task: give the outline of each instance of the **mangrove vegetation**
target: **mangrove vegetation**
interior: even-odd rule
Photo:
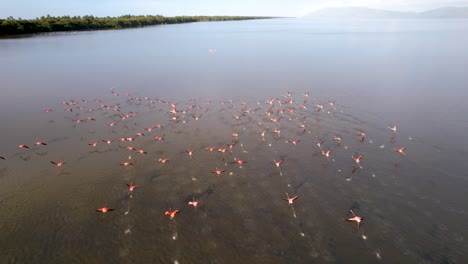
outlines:
[[[87,30],[110,29],[115,29],[141,27],[153,25],[186,23],[195,22],[221,21],[236,20],[262,19],[273,18],[273,17],[237,16],[186,16],[166,17],[158,15],[154,16],[150,15],[142,16],[137,16],[127,15],[116,17],[72,16],[53,17],[49,15],[33,19],[25,19],[9,17],[5,19],[0,19],[0,35],[12,35],[38,33],[64,31],[78,31]]]

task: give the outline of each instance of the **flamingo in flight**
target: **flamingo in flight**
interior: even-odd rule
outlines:
[[[352,156],[352,157],[359,166],[361,167],[360,162],[363,156],[361,155],[360,155],[356,157]]]
[[[218,152],[224,153],[228,150],[226,148],[218,148]]]
[[[154,136],[155,140],[160,141],[164,141],[164,137],[162,136],[155,136],[155,138]]]
[[[176,209],[177,210],[169,210],[165,212],[165,215],[169,215],[170,219],[174,219],[175,215],[179,213],[180,211]]]
[[[190,201],[189,200],[188,205],[192,205],[193,207],[197,207],[199,203],[199,201],[196,201],[193,197],[192,201]]]
[[[359,141],[364,142],[366,135],[364,132],[358,132],[358,136],[362,137],[361,138],[361,140]]]
[[[345,220],[352,222],[356,222],[357,224],[357,228],[359,231],[360,226],[360,222],[364,219],[360,216],[358,216],[353,212],[355,211],[351,210],[350,211],[352,214],[354,216]]]
[[[196,207],[198,206],[199,202],[197,201],[189,201],[188,204],[193,206]]]
[[[280,165],[284,162],[284,160],[276,161],[274,159],[273,164],[276,165],[279,169]]]
[[[322,149],[322,145],[324,142],[324,140],[316,142],[315,143],[320,149]]]
[[[298,199],[298,195],[297,195],[293,197],[289,197],[288,193],[286,193],[287,195],[287,197],[282,199],[289,202],[287,203],[292,205],[295,200]]]
[[[302,140],[297,140],[289,139],[288,142],[293,143],[291,144],[295,145]]]
[[[391,127],[389,127],[390,129],[396,133],[397,133],[398,127],[398,125],[394,125]]]
[[[239,159],[237,159],[234,161],[230,163],[236,163],[240,165],[247,163],[247,161]]]
[[[96,147],[99,142],[100,141],[98,141],[94,142],[88,143],[89,146]]]
[[[158,161],[164,164],[165,163],[171,160],[168,159],[166,158],[159,158]]]
[[[139,149],[135,151],[138,153],[141,154],[147,154],[147,152],[142,149]]]
[[[104,207],[96,209],[96,212],[106,213],[112,211],[116,210],[108,207],[106,206],[108,205],[104,205]]]
[[[405,151],[406,147],[402,147],[400,148],[394,148],[393,150],[396,152],[406,155],[407,154],[403,151]]]
[[[329,159],[330,155],[331,150],[330,152],[330,150],[324,151],[322,149],[322,156],[328,157],[326,158]]]
[[[129,192],[134,192],[132,191],[140,186],[133,185],[131,181],[130,184],[125,184],[128,186],[129,190]]]
[[[50,161],[50,162],[58,167],[60,167],[66,164],[66,162],[58,161]]]
[[[210,172],[218,175],[219,175],[225,172],[225,170],[220,170],[216,168],[216,170]]]

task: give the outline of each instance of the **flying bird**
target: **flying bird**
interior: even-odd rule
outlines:
[[[293,204],[293,201],[297,199],[298,199],[298,195],[297,195],[293,197],[288,197],[290,196],[286,193],[287,194],[287,198],[283,198],[283,200],[288,201],[288,204]]]
[[[165,215],[169,215],[170,219],[174,219],[175,215],[179,213],[180,211],[176,209],[177,210],[172,210],[174,211],[169,210],[165,212]]]
[[[354,216],[345,220],[352,222],[353,222],[353,221],[357,223],[357,227],[358,231],[360,227],[360,222],[364,219],[361,217],[356,215],[353,210],[350,210],[350,211],[353,215]]]
[[[97,212],[105,213],[110,211],[114,211],[116,209],[112,209],[108,207],[105,205],[104,206],[104,207],[96,209],[96,213]]]

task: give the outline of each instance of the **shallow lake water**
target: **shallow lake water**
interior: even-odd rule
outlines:
[[[134,29],[51,34],[0,40],[0,116],[2,132],[0,141],[0,204],[0,263],[409,263],[463,263],[468,257],[467,167],[468,143],[464,137],[468,128],[467,103],[468,20],[393,20],[357,21],[274,19],[264,20],[166,25]],[[350,210],[363,218],[361,224],[345,220],[353,216]],[[115,210],[104,213],[95,210],[106,206]],[[165,211],[180,210],[172,219]],[[297,196],[292,205],[283,198]],[[130,193],[127,183],[139,186]],[[189,201],[199,201],[198,207],[188,205]],[[43,141],[48,145],[35,145],[35,141]],[[359,164],[352,159],[363,155]],[[394,151],[404,146],[404,154]],[[59,167],[52,162],[67,162]],[[22,143],[30,148],[17,148]]]

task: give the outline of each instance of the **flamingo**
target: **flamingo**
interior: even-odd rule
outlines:
[[[129,192],[134,192],[132,191],[140,186],[132,185],[132,182],[129,183],[131,184],[126,184],[129,188]]]
[[[112,209],[108,207],[106,206],[108,205],[104,205],[104,207],[96,209],[96,213],[97,212],[105,213],[110,211],[114,211],[116,209]]]
[[[280,165],[284,162],[284,160],[276,161],[274,160],[273,164],[276,165],[279,169]]]
[[[350,211],[353,215],[354,216],[345,220],[352,222],[353,222],[353,221],[357,223],[357,227],[358,231],[360,227],[360,222],[364,219],[361,217],[356,215],[353,210],[350,210]]]
[[[400,148],[394,148],[393,150],[396,152],[406,155],[407,154],[403,151],[405,151],[406,147],[402,147]]]
[[[225,170],[220,170],[216,168],[216,170],[210,172],[218,175],[220,175],[220,174],[225,172]]]
[[[174,211],[169,210],[165,212],[165,215],[169,215],[170,219],[174,219],[175,215],[179,213],[180,211],[176,209],[177,210],[172,210]]]
[[[50,161],[50,162],[58,167],[60,167],[66,164],[66,162],[58,161]]]
[[[287,198],[284,198],[282,199],[289,202],[287,203],[292,205],[294,201],[294,200],[298,199],[298,195],[297,195],[293,197],[288,197],[290,196],[286,193],[287,194]]]

